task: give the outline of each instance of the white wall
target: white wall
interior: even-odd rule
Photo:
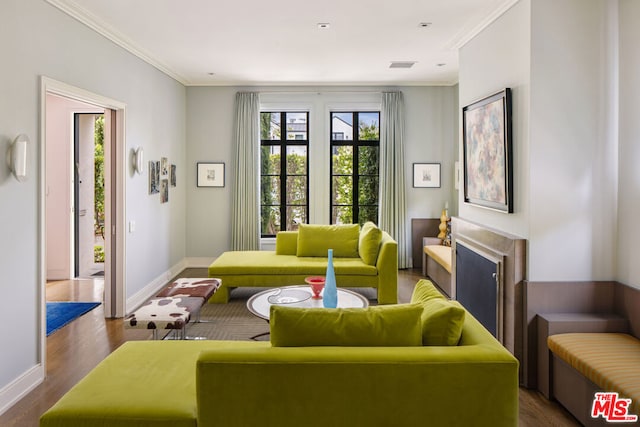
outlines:
[[[514,169],[514,214],[506,214],[464,203],[463,181],[459,193],[459,216],[468,220],[526,238],[529,234],[530,199],[529,186],[529,143],[530,63],[530,0],[523,0],[514,6],[473,39],[461,48],[459,55],[459,109],[506,87],[512,88],[513,165]],[[463,156],[461,145],[457,157],[463,170]],[[460,114],[460,127],[462,122]],[[460,134],[460,140],[464,137]]]
[[[640,289],[640,263],[638,259],[640,232],[640,170],[638,166],[640,159],[640,90],[640,54],[638,48],[640,37],[640,3],[636,0],[620,0],[619,7],[620,36],[619,55],[620,59],[619,76],[620,95],[619,102],[620,127],[619,138],[620,143],[619,156],[619,208],[617,258],[617,280]]]
[[[127,235],[126,260],[126,281],[127,296],[133,295],[185,257],[185,189],[187,177],[185,167],[185,127],[186,91],[182,85],[153,68],[43,1],[3,0],[0,4],[0,16],[4,17],[0,30],[0,52],[5,60],[0,71],[0,165],[4,165],[7,146],[19,132],[27,134],[32,142],[29,147],[30,177],[26,183],[19,183],[11,177],[6,167],[0,167],[0,294],[12,297],[0,299],[1,322],[12,326],[3,330],[3,344],[0,358],[0,412],[44,375],[39,357],[40,316],[39,249],[40,235],[38,214],[40,197],[38,164],[41,155],[39,142],[40,76],[43,75],[127,104],[126,143],[128,150],[143,145],[148,159],[159,159],[162,154],[178,165],[178,188],[172,188],[168,205],[160,205],[158,196],[148,196],[146,176],[126,176],[126,220],[137,220],[136,233]]]
[[[356,87],[324,88],[302,87],[288,88],[258,87],[250,88],[188,87],[187,92],[187,114],[188,144],[187,163],[189,169],[187,227],[187,255],[193,258],[214,258],[230,248],[230,231],[231,197],[233,190],[233,133],[235,92],[245,90],[261,92],[261,104],[268,109],[310,110],[310,223],[329,223],[328,177],[329,173],[329,129],[328,114],[331,109],[380,109],[380,92],[389,88],[368,88]],[[457,87],[401,87],[405,101],[405,146],[408,217],[439,217],[446,201],[454,209],[453,175],[455,151]],[[227,166],[225,188],[196,188],[195,169],[197,161],[223,161]],[[442,187],[438,189],[412,188],[412,166],[413,162],[442,162]]]
[[[614,278],[614,253],[617,168],[617,142],[610,133],[615,119],[607,115],[610,95],[606,83],[611,74],[607,53],[610,49],[607,22],[607,0],[537,0],[531,2],[531,96],[530,119],[530,188],[529,281],[567,280],[605,280]]]
[[[604,0],[522,0],[460,50],[460,103],[462,107],[475,99],[492,93],[505,86],[513,88],[514,172],[515,214],[508,215],[463,204],[459,209],[461,217],[528,239],[528,281],[610,280],[615,276],[617,189],[617,119],[615,110],[616,90],[616,40],[615,3]]]

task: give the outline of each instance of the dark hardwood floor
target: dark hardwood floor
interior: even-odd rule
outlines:
[[[38,427],[40,416],[74,385],[110,353],[126,341],[151,339],[151,332],[124,329],[122,319],[105,319],[102,305],[47,337],[47,374],[44,381],[0,417],[0,427]],[[567,411],[555,402],[549,401],[536,391],[521,388],[519,396],[520,410],[519,423],[520,427],[559,426],[576,426],[580,425]],[[101,301],[103,290],[102,278],[47,283],[47,301]],[[399,302],[408,302],[416,281],[423,278],[418,270],[399,271]],[[206,269],[187,269],[179,275],[185,277],[206,277]]]

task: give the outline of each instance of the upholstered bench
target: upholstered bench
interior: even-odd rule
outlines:
[[[552,395],[569,410],[584,425],[596,424],[604,420],[591,418],[591,407],[596,391],[617,392],[621,398],[631,399],[631,404],[628,409],[630,414],[640,415],[640,340],[630,335],[621,333],[567,333],[549,336],[547,342],[551,355],[552,385]]]
[[[145,329],[153,329],[153,338],[157,339],[157,329],[179,330],[181,339],[186,338],[185,331],[187,323],[193,318],[196,322],[200,322],[200,311],[202,307],[215,293],[221,285],[221,280],[217,278],[178,278],[126,319],[125,324],[126,328]]]
[[[447,296],[452,297],[452,292],[451,277],[452,251],[452,247],[439,244],[429,244],[434,238],[423,238],[423,274],[432,279],[434,283],[445,292]]]
[[[153,331],[153,338],[158,339],[158,329],[170,330],[179,330],[181,338],[185,338],[185,328],[192,316],[199,312],[204,302],[202,298],[198,297],[157,297],[148,301],[125,319],[124,323],[126,328],[135,329],[148,329]]]
[[[221,284],[221,280],[217,278],[178,278],[155,296],[160,297],[165,297],[170,296],[174,297],[178,296],[197,297],[203,298],[206,301],[213,296]]]

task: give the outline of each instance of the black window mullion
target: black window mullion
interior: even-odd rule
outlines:
[[[286,214],[287,198],[286,200],[287,174],[286,168],[287,160],[286,161],[287,153],[287,133],[286,112],[281,112],[281,120],[280,118],[281,125],[280,146],[281,154],[280,163],[281,161],[280,170],[280,179],[281,183],[280,190],[280,207],[281,219],[280,230],[282,231],[286,230],[287,218]]]

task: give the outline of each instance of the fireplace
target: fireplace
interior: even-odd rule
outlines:
[[[455,216],[452,220],[452,243],[455,255],[452,260],[452,297],[460,301],[470,313],[474,315],[520,361],[521,374],[526,364],[523,341],[524,334],[523,325],[523,286],[525,278],[525,259],[526,240],[521,238],[468,221]]]
[[[503,257],[489,254],[468,246],[458,241],[456,247],[456,277],[455,298],[503,344],[503,298],[502,271]]]

